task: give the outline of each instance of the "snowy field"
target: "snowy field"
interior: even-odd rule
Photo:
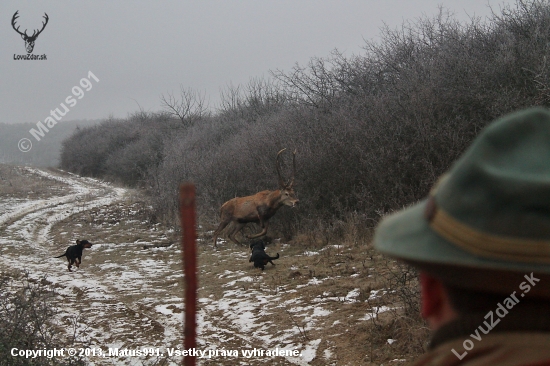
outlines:
[[[68,337],[74,336],[75,346],[103,350],[119,348],[119,355],[104,357],[90,355],[87,360],[90,365],[176,365],[181,363],[183,320],[183,278],[179,245],[172,232],[143,220],[138,213],[141,208],[131,200],[132,192],[95,179],[84,178],[66,173],[20,167],[22,174],[38,177],[56,186],[51,196],[32,199],[0,197],[0,267],[4,270],[26,270],[32,279],[44,279],[57,290],[61,324],[65,324]],[[339,350],[348,339],[350,327],[362,326],[391,308],[371,306],[386,291],[361,285],[361,278],[372,278],[363,259],[363,268],[350,267],[345,260],[331,264],[330,273],[317,276],[311,267],[300,265],[301,258],[317,262],[334,258],[346,258],[342,248],[333,245],[318,251],[309,249],[293,255],[292,263],[284,255],[292,249],[288,244],[279,243],[267,249],[270,253],[281,252],[281,258],[261,272],[248,263],[249,254],[246,248],[223,242],[217,252],[211,247],[209,235],[203,234],[199,242],[199,264],[198,345],[196,350],[201,365],[334,365],[355,364],[338,356]],[[77,239],[89,239],[95,246],[85,250],[81,267],[68,272],[65,258],[53,258],[66,250]],[[141,357],[123,350],[155,349],[155,357]],[[340,292],[334,290],[334,281],[346,281]]]

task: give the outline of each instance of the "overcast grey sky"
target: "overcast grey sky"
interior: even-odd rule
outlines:
[[[403,20],[437,14],[439,4],[450,10],[462,21],[473,15],[484,17],[490,14],[489,3],[496,11],[504,3],[514,2],[501,0],[226,0],[164,1],[22,1],[2,0],[0,4],[0,122],[14,123],[42,121],[72,93],[72,88],[91,72],[99,79],[99,83],[90,78],[92,90],[83,92],[83,97],[74,104],[62,120],[106,118],[110,115],[124,117],[138,110],[138,104],[146,111],[160,111],[160,94],[179,91],[180,84],[206,94],[210,107],[214,109],[219,101],[220,90],[230,85],[246,84],[252,77],[268,76],[271,69],[290,70],[295,63],[306,65],[311,57],[326,57],[334,48],[348,55],[361,53],[364,40],[376,40],[384,23],[394,28],[402,24]],[[11,20],[17,10],[20,16],[16,24],[30,35],[42,25],[44,12],[49,15],[49,23],[36,40],[33,55],[46,54],[47,60],[14,60],[14,55],[26,55],[25,43],[12,27]]]

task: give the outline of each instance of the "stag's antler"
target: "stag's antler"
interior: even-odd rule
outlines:
[[[293,173],[288,183],[285,183],[282,177],[280,164],[279,157],[282,152],[286,150],[286,147],[278,152],[276,160],[276,165],[278,176],[279,185],[281,189],[289,189],[293,187],[296,173],[296,165],[295,158],[297,150],[294,150],[293,155]]]
[[[47,13],[44,13],[46,14],[42,17],[45,18],[45,22],[43,22],[43,25],[42,29],[37,32],[37,30],[34,31],[32,36],[29,38],[35,38],[43,31],[49,20]]]
[[[12,18],[12,26],[16,32],[25,37],[25,39],[33,40],[34,39],[43,31],[49,20],[47,13],[42,17],[45,18],[45,22],[41,23],[43,24],[42,29],[38,30],[34,30],[33,35],[28,37],[27,33],[27,29],[26,28],[24,33],[23,33],[19,31],[20,26],[19,25],[16,29],[16,21],[19,17],[18,15],[18,11],[16,11]]]
[[[12,26],[14,30],[18,33],[23,36],[27,36],[26,34],[26,29],[24,34],[19,31],[19,27],[15,28],[16,24],[15,23],[17,18],[19,18],[18,13],[18,11],[16,11],[12,18]]]
[[[295,149],[293,153],[293,174],[290,181],[288,185],[288,188],[292,188],[294,184],[294,181],[296,173],[296,167],[295,158],[297,150]]]
[[[284,148],[277,153],[276,162],[276,167],[278,175],[279,188],[283,189],[284,188],[286,187],[281,174],[281,170],[279,158],[280,154],[286,150],[286,148]]]

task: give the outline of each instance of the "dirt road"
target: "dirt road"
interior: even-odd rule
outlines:
[[[41,181],[38,192],[0,197],[0,266],[3,271],[26,270],[31,278],[45,281],[56,289],[60,324],[77,347],[84,347],[112,354],[106,357],[90,354],[87,358],[90,365],[175,365],[181,362],[183,294],[183,278],[179,245],[174,233],[148,221],[136,192],[93,179],[80,177],[59,171],[16,167],[22,178]],[[373,310],[366,299],[372,303],[378,290],[361,288],[358,277],[369,277],[364,258],[350,258],[338,246],[315,252],[297,251],[287,244],[277,243],[267,248],[270,253],[280,252],[282,259],[262,272],[248,264],[247,248],[222,243],[217,251],[211,247],[208,241],[199,245],[199,337],[197,350],[202,365],[337,365],[352,364],[365,357],[364,352],[340,358],[337,350],[348,347],[341,342],[349,342],[350,326],[364,328]],[[65,258],[55,258],[77,239],[87,239],[94,243],[94,247],[85,250],[81,268],[68,273]],[[340,257],[340,262],[333,261],[325,273],[317,276],[313,265],[299,264],[327,261]],[[153,348],[154,357],[141,357],[123,352]],[[334,291],[334,283],[343,279],[343,283]],[[363,268],[355,268],[353,263],[362,263]]]

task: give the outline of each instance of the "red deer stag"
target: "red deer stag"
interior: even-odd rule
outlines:
[[[221,222],[213,234],[214,238],[214,247],[217,247],[217,239],[220,233],[229,223],[234,223],[228,235],[230,240],[238,244],[242,244],[235,239],[235,235],[248,223],[252,222],[261,224],[262,230],[259,234],[247,236],[250,239],[262,236],[266,234],[268,227],[268,220],[284,205],[294,207],[299,201],[296,197],[293,187],[296,170],[295,158],[296,150],[293,154],[293,174],[288,183],[284,183],[281,173],[279,158],[282,152],[287,149],[283,149],[278,152],[276,159],[276,166],[278,177],[279,189],[273,191],[265,190],[250,196],[233,198],[222,205],[220,211],[220,216]]]

